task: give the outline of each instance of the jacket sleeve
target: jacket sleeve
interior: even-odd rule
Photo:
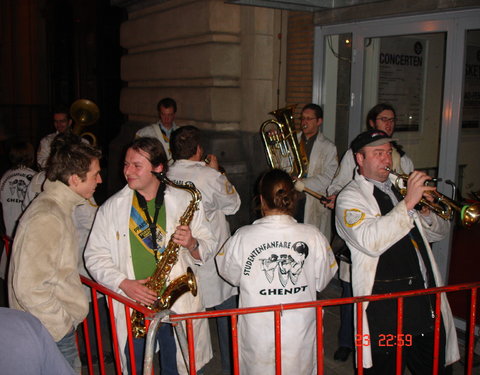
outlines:
[[[320,154],[316,155],[316,157],[321,158],[319,162],[323,167],[320,173],[312,175],[308,174],[308,177],[302,179],[306,187],[317,192],[321,194],[326,194],[327,189],[331,183],[332,180],[338,167],[338,163],[336,147],[328,141],[328,143],[324,142],[322,149]]]
[[[437,215],[432,212],[430,215],[431,225],[426,221],[422,215],[418,214],[417,213],[418,221],[422,227],[423,231],[428,242],[430,243],[439,241],[445,238],[449,232],[451,223],[447,220],[442,219]]]
[[[241,250],[241,237],[238,232],[228,239],[217,254],[215,259],[217,264],[218,271],[220,275],[234,286],[238,286],[240,283],[242,271]]]
[[[327,286],[330,281],[334,276],[338,268],[336,260],[332,250],[326,238],[319,232],[317,235],[318,238],[315,240],[315,244],[320,247],[319,255],[317,259],[318,265],[317,263],[316,270],[318,270],[316,281],[316,289],[319,293]]]
[[[353,248],[362,252],[369,256],[375,257],[379,256],[407,234],[414,227],[413,218],[409,216],[404,201],[399,202],[387,215],[381,215],[377,207],[372,207],[368,205],[368,201],[356,185],[354,190],[350,185],[348,189],[342,191],[339,195],[336,202],[336,226],[338,233],[346,242],[350,249]]]
[[[404,172],[404,173],[409,174],[413,172],[414,170],[414,165],[412,161],[408,156],[404,154],[401,158],[400,160],[400,164],[402,169]]]
[[[108,210],[109,205],[103,205],[98,210],[89,238],[84,254],[85,262],[87,269],[94,279],[101,284],[118,293],[122,293],[118,285],[124,280],[128,278],[126,273],[121,271],[119,264],[122,260],[119,249],[120,233],[115,231],[112,221],[114,217],[112,212]]]
[[[38,317],[48,315],[59,317],[65,322],[71,319],[70,315],[65,309],[56,294],[61,261],[63,249],[62,244],[64,240],[63,232],[64,228],[56,216],[44,214],[38,216],[30,221],[28,228],[22,228],[14,242],[12,275],[12,288],[18,302],[24,310],[29,312]]]
[[[338,194],[354,177],[355,163],[354,157],[351,149],[348,149],[344,155],[336,172],[335,176],[327,190],[328,195]]]
[[[191,223],[190,224],[190,228],[192,232],[192,236],[198,241],[201,260],[194,259],[195,264],[203,264],[214,257],[216,248],[216,240],[207,223],[207,218],[206,220],[204,209],[202,204],[200,204],[198,209],[195,213]]]
[[[229,181],[226,176],[218,172],[216,172],[214,177],[208,179],[207,183],[209,191],[212,196],[211,202],[207,203],[213,206],[207,208],[211,211],[220,210],[225,215],[232,215],[236,213],[240,207],[241,202],[240,197],[234,186]]]
[[[49,157],[50,151],[49,138],[45,137],[40,142],[39,147],[37,153],[37,164],[39,165],[40,169],[45,169],[48,157]]]

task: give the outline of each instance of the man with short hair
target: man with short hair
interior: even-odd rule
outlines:
[[[167,154],[168,159],[170,166],[173,162],[169,143],[170,137],[172,132],[177,129],[177,125],[175,123],[175,118],[177,110],[177,105],[174,99],[168,97],[160,100],[157,105],[157,108],[159,119],[156,123],[149,125],[137,131],[136,137],[153,137],[158,139],[161,143]]]
[[[383,131],[373,129],[358,135],[352,143],[352,150],[358,167],[354,179],[339,193],[336,204],[336,227],[339,235],[346,241],[351,253],[353,295],[358,296],[415,290],[442,286],[443,282],[432,252],[429,243],[441,240],[448,232],[450,223],[432,214],[426,206],[417,212],[416,207],[421,198],[436,188],[424,184],[431,178],[422,172],[414,171],[408,178],[406,194],[404,198],[393,185],[396,178],[386,168],[392,168],[392,139]],[[404,345],[403,352],[404,363],[413,374],[432,374],[433,354],[435,296],[427,295],[406,298],[404,302],[403,335],[407,340],[395,339],[391,346],[385,345],[385,337],[396,337],[397,332],[396,315],[397,308],[395,299],[363,303],[363,337],[356,337],[356,350],[363,350],[363,364],[366,374],[395,374],[396,345]],[[439,374],[445,374],[445,366],[455,362],[459,357],[455,328],[446,296],[441,295],[442,322],[440,335]]]
[[[170,240],[179,245],[178,259],[169,272],[170,281],[186,273],[188,267],[195,269],[195,264],[201,264],[214,256],[215,240],[206,224],[202,205],[195,213],[190,225],[179,225],[179,219],[184,214],[192,199],[191,195],[182,189],[167,186],[156,177],[155,173],[166,173],[168,169],[166,154],[159,140],[154,138],[142,137],[136,139],[127,150],[123,170],[128,184],[104,203],[98,210],[85,252],[85,260],[87,269],[96,281],[112,290],[147,306],[152,305],[157,299],[157,292],[144,285],[156,269],[156,261],[166,249]],[[160,348],[161,373],[167,375],[179,373],[186,374],[187,370],[180,350],[176,350],[176,342],[171,326],[166,323],[160,327],[157,338]],[[194,320],[196,363],[199,370],[213,357],[207,320]],[[123,370],[128,371],[128,360],[127,329],[125,319],[125,310],[120,303],[114,302],[120,350],[122,357]],[[201,296],[187,292],[179,297],[171,308],[177,313],[190,313],[204,310]],[[145,339],[134,338],[136,371],[142,374]]]
[[[334,355],[334,360],[346,361],[350,353],[354,350],[353,329],[353,304],[345,304],[340,306],[341,314],[341,321],[339,331],[339,346]],[[345,153],[330,185],[327,190],[329,202],[328,208],[334,209],[335,201],[337,194],[353,179],[356,163],[351,147]],[[396,119],[396,113],[394,107],[387,103],[379,103],[370,109],[366,117],[366,123],[367,129],[375,129],[384,131],[388,136],[392,137],[395,129]],[[414,165],[411,159],[407,156],[402,147],[395,142],[392,142],[392,168],[400,173],[408,174],[414,171]],[[350,265],[347,261],[348,257],[340,256],[339,269],[339,276],[342,286],[342,297],[352,297],[350,277]],[[346,248],[345,243],[336,235],[332,242],[332,247],[337,248],[340,253]]]
[[[241,201],[236,189],[229,181],[226,176],[219,171],[220,167],[216,156],[211,154],[205,157],[200,130],[193,126],[184,126],[174,131],[170,140],[170,146],[174,162],[169,169],[168,176],[173,182],[184,184],[192,181],[202,194],[202,204],[205,209],[207,221],[216,240],[214,251],[216,253],[231,234],[229,225],[225,215],[234,215],[240,207]],[[204,303],[207,308],[218,310],[237,308],[236,300],[238,289],[226,282],[218,275],[214,259],[213,258],[196,269],[199,277],[199,287]],[[228,317],[216,317],[222,368],[222,374],[227,375],[232,372],[230,357],[231,338]],[[208,164],[203,160],[208,159]]]
[[[336,146],[321,133],[321,127],[323,123],[323,110],[318,104],[310,103],[303,107],[301,117],[301,126],[302,132],[299,136],[300,148],[304,148],[309,160],[307,175],[300,179],[305,185],[305,187],[322,195],[326,196],[326,191],[333,177],[338,166],[337,152]],[[298,206],[298,211],[295,216],[298,221],[314,225],[319,228],[330,242],[331,236],[331,211],[325,207],[323,203],[318,199],[307,194],[303,201],[299,201]]]
[[[54,126],[56,130],[54,133],[51,133],[41,139],[37,153],[37,163],[40,169],[41,170],[45,169],[50,152],[51,144],[54,138],[59,134],[64,132],[71,127],[72,121],[70,117],[69,110],[66,106],[60,105],[54,108],[53,114]]]
[[[10,307],[29,312],[37,317],[51,334],[60,350],[72,367],[79,373],[81,368],[75,341],[75,330],[77,325],[82,322],[88,312],[88,300],[79,277],[78,266],[78,247],[75,228],[72,219],[73,210],[78,205],[87,203],[86,199],[91,198],[98,183],[101,183],[99,160],[101,156],[100,151],[80,141],[71,143],[71,137],[57,136],[55,150],[50,156],[44,190],[29,206],[20,220],[15,234],[8,278],[8,290]]]

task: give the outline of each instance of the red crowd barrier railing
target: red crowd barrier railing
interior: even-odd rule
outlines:
[[[357,337],[363,338],[363,303],[389,299],[397,299],[397,337],[401,337],[404,324],[403,315],[404,299],[415,296],[434,294],[436,299],[435,308],[433,375],[438,372],[441,314],[441,293],[452,293],[460,291],[470,290],[470,311],[466,335],[466,346],[465,375],[472,375],[474,344],[474,332],[477,313],[476,300],[480,282],[474,282],[421,290],[378,295],[322,300],[311,302],[243,308],[227,310],[218,310],[185,314],[170,315],[170,322],[185,322],[187,334],[189,361],[189,370],[191,375],[196,374],[193,320],[227,316],[231,318],[232,328],[233,368],[236,375],[240,372],[237,323],[238,316],[255,313],[270,312],[274,313],[275,348],[276,364],[275,373],[279,375],[282,373],[281,366],[281,315],[282,311],[307,308],[315,308],[317,323],[317,374],[324,374],[324,321],[323,312],[325,308],[347,304],[356,304]],[[87,278],[82,277],[82,282],[92,288],[92,300],[94,304],[96,329],[99,352],[99,368],[101,374],[105,374],[105,367],[102,360],[103,356],[98,314],[98,305],[96,305],[96,293],[100,292],[106,295],[110,307],[114,299],[124,304],[127,318],[129,351],[131,358],[133,358],[133,345],[130,325],[130,309],[138,310],[150,318],[154,315],[151,311],[127,298],[111,291]],[[112,343],[114,352],[116,372],[121,374],[118,344],[114,319],[114,311],[110,308],[109,312],[112,332]],[[403,345],[397,345],[396,373],[401,375]],[[363,351],[358,349],[357,360],[358,375],[363,375]],[[86,340],[87,354],[90,347],[88,340],[88,327],[84,327]],[[91,353],[89,353],[89,374],[93,374],[93,367],[91,363]],[[136,375],[135,361],[131,360],[132,367],[131,373]]]
[[[91,288],[94,318],[98,352],[98,363],[100,374],[102,375],[106,374],[104,359],[104,354],[103,341],[101,332],[100,317],[98,303],[98,293],[104,294],[107,300],[111,333],[111,342],[114,355],[114,363],[117,374],[122,374],[120,362],[120,349],[118,343],[117,330],[114,316],[115,312],[113,305],[114,300],[120,302],[124,305],[126,321],[128,333],[128,345],[130,358],[134,358],[134,349],[130,318],[131,314],[131,309],[137,310],[143,313],[147,319],[156,315],[150,310],[144,306],[139,304],[124,296],[112,291],[84,276],[80,276],[83,283]],[[85,341],[85,346],[87,357],[88,374],[94,374],[93,367],[91,347],[88,323],[84,320],[83,324],[83,329]],[[131,367],[131,374],[136,375],[135,360],[130,361]],[[147,331],[150,323],[146,318]]]

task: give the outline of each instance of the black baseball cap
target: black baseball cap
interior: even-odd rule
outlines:
[[[378,146],[394,141],[394,140],[383,131],[375,129],[370,129],[360,134],[353,140],[351,144],[351,148],[354,154],[358,152],[362,148],[365,146]]]

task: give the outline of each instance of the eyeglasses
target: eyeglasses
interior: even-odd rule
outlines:
[[[300,120],[303,121],[310,121],[315,120],[318,118],[314,117],[313,118],[307,117],[300,117]]]
[[[385,123],[390,122],[394,123],[396,122],[396,118],[394,117],[390,118],[384,117],[377,117],[376,120],[379,120]]]

